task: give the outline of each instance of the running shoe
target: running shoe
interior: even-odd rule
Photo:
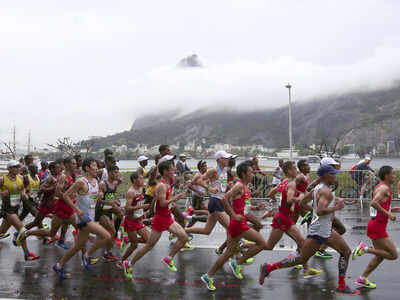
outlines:
[[[123,254],[126,247],[128,245],[129,241],[127,236],[124,236],[122,240],[122,242],[120,246],[120,252]]]
[[[48,229],[49,227],[46,223],[42,222],[42,228],[44,229]]]
[[[303,269],[303,265],[301,264],[294,266],[294,268],[298,270],[299,270]]]
[[[190,242],[187,242],[184,247],[179,250],[183,251],[192,250],[196,247],[194,245],[190,244]]]
[[[172,233],[170,233],[169,236],[169,240],[171,241],[176,238],[176,235]]]
[[[348,286],[347,286],[344,288],[342,288],[338,286],[335,291],[337,291],[335,292],[341,294],[354,295],[358,295],[360,294],[360,290],[353,290]]]
[[[120,269],[123,269],[123,262],[119,260],[116,262],[116,267]]]
[[[53,270],[58,276],[60,280],[64,280],[68,278],[66,274],[64,272],[64,268],[57,268],[57,265],[53,265],[52,270],[53,268]]]
[[[120,247],[122,243],[122,242],[118,237],[115,237],[114,241],[115,239],[115,245],[116,243],[117,247]]]
[[[177,268],[175,267],[174,262],[172,259],[170,261],[167,256],[163,258],[162,261],[171,271],[177,272]]]
[[[208,290],[212,291],[216,290],[216,288],[213,283],[213,278],[209,277],[207,273],[201,276],[201,279],[205,284]]]
[[[129,280],[133,280],[132,279],[133,268],[128,261],[125,261],[122,263],[125,277],[129,279]]]
[[[305,223],[310,223],[313,217],[313,211],[308,211],[302,218],[300,222],[301,226],[302,225]]]
[[[254,264],[252,263],[256,260],[252,257],[251,257],[247,259],[246,259],[244,263],[244,264],[249,265]]]
[[[54,241],[55,243],[55,239],[54,239],[50,237],[44,237],[42,241],[43,245],[48,245],[53,243]]]
[[[368,280],[367,278],[363,279],[362,279],[359,277],[355,282],[355,284],[359,285],[359,286],[368,288],[373,289],[377,288],[376,287],[376,284]]]
[[[361,241],[359,245],[352,251],[352,259],[355,260],[356,258],[365,254],[364,247],[365,249],[366,245],[365,243]]]
[[[84,268],[89,271],[90,271],[91,267],[90,269],[91,263],[91,258],[86,256],[83,252],[82,255],[82,257],[81,257],[83,264]]]
[[[231,259],[229,263],[229,265],[232,271],[234,276],[238,279],[243,279],[243,275],[241,274],[242,266],[238,265],[236,260],[235,259]]]
[[[106,252],[103,256],[103,259],[107,261],[107,262],[111,262],[119,260],[118,259],[118,257],[111,254],[113,253],[109,252],[107,254]]]
[[[263,285],[265,278],[269,275],[270,271],[269,273],[268,268],[269,265],[265,263],[266,264],[261,264],[259,268],[259,284],[262,285]]]
[[[322,270],[318,270],[313,268],[310,268],[308,271],[304,272],[304,278],[306,279],[314,277],[319,275],[323,272]]]
[[[26,234],[25,234],[27,230],[28,229],[24,228],[18,233],[16,240],[16,242],[17,246],[21,246],[21,242],[26,239]]]
[[[38,256],[31,252],[29,252],[28,255],[25,255],[25,261],[31,261],[36,260],[40,258],[40,256]]]
[[[15,247],[19,246],[17,244],[17,240],[18,232],[14,232],[12,242]]]
[[[10,233],[6,232],[7,233],[1,233],[0,236],[0,240],[3,239],[8,238],[6,237],[10,236]]]
[[[223,252],[224,251],[219,248],[217,248],[216,247],[215,252],[217,255],[221,255]]]
[[[56,246],[64,250],[69,250],[69,246],[67,246],[65,242],[63,240],[59,240],[55,243],[55,247]]]
[[[331,259],[333,258],[332,254],[328,253],[326,250],[321,249],[317,251],[316,250],[315,256],[322,259]]]

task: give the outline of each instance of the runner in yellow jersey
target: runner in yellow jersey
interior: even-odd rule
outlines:
[[[2,207],[2,211],[4,219],[1,228],[8,228],[11,224],[17,231],[15,235],[16,237],[23,228],[23,225],[18,216],[18,213],[21,207],[22,203],[22,199],[27,198],[24,185],[22,176],[19,175],[19,170],[20,164],[16,161],[11,161],[7,164],[8,174],[0,176],[0,185],[1,195],[3,202]],[[23,249],[26,261],[36,260],[40,257],[28,251],[26,241],[22,241],[21,245]],[[14,244],[16,246],[16,240]]]
[[[38,169],[36,165],[32,163],[32,164],[26,166],[27,168],[28,174],[24,175],[23,178],[25,189],[27,195],[27,199],[23,200],[23,207],[22,211],[19,215],[19,218],[22,222],[30,212],[36,218],[38,214],[38,211],[36,207],[38,202],[38,196],[40,185],[40,181]]]

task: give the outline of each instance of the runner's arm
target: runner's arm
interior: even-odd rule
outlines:
[[[56,191],[55,195],[60,198],[63,196],[64,186],[65,188],[66,176],[64,175],[62,175],[60,179],[58,181],[56,187]]]
[[[287,187],[287,201],[289,204],[293,204],[300,201],[304,198],[304,194],[300,192],[298,192],[299,194],[299,196],[295,196],[296,192],[296,183],[297,182],[293,181],[289,183]]]
[[[135,194],[133,191],[129,190],[128,191],[126,197],[126,204],[125,209],[126,213],[130,213],[136,210],[141,209],[145,209],[149,207],[149,204],[138,205],[136,206],[132,206],[132,204]]]
[[[341,209],[344,205],[343,200],[339,201],[337,201],[341,198],[337,198],[336,201],[335,205],[332,207],[328,207],[330,203],[330,201],[333,201],[333,197],[330,191],[331,190],[325,189],[327,188],[323,188],[318,191],[319,195],[317,210],[317,215],[319,216],[323,216],[331,213]]]
[[[321,178],[319,177],[316,179],[308,185],[307,190],[307,192],[309,192],[313,190],[321,181]]]
[[[201,176],[200,174],[196,174],[193,178],[191,182],[189,183],[188,188],[189,189],[194,192],[198,193],[200,195],[205,194],[201,191],[200,191],[194,187],[194,185],[198,185],[199,180]]]
[[[267,196],[268,197],[275,201],[276,200],[275,195],[277,194],[278,186],[273,187],[268,193]]]
[[[99,184],[99,189],[98,194],[96,199],[96,203],[97,202],[101,204],[106,204],[106,201],[104,199],[104,194],[105,190],[106,190],[104,181],[101,181]]]
[[[199,181],[199,185],[212,192],[217,192],[217,189],[215,189],[206,184],[207,180],[209,182],[213,179],[218,175],[218,171],[214,168],[209,170],[204,174],[204,175],[200,177]]]

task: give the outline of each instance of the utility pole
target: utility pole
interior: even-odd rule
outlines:
[[[13,131],[13,145],[12,143],[13,151],[13,159],[16,159],[16,127],[14,124]]]
[[[292,85],[289,84],[289,83],[285,86],[288,90],[289,96],[289,138],[290,156],[290,160],[292,160],[293,156],[293,149],[292,132],[292,115],[291,98],[291,91]]]
[[[31,132],[29,129],[28,138],[27,153],[28,155],[31,151]]]

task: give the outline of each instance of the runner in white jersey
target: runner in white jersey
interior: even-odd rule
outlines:
[[[94,234],[98,237],[88,252],[82,254],[82,260],[84,267],[88,270],[90,270],[90,266],[94,260],[92,256],[97,249],[104,247],[111,242],[111,235],[99,224],[94,221],[94,210],[90,210],[89,208],[94,202],[97,197],[99,188],[96,177],[97,173],[97,162],[92,158],[87,158],[83,161],[82,168],[85,173],[85,177],[83,177],[78,180],[68,189],[64,195],[64,202],[75,210],[77,216],[76,219],[76,223],[79,230],[77,240],[73,248],[67,251],[60,261],[53,266],[53,269],[57,274],[61,280],[68,278],[64,271],[64,264],[82,249],[84,249],[90,233]],[[72,202],[71,197],[76,194],[75,203]]]
[[[218,221],[224,228],[227,228],[229,224],[229,218],[227,214],[224,210],[224,207],[221,200],[224,196],[226,192],[228,183],[226,168],[232,155],[224,151],[218,151],[216,154],[217,166],[207,171],[202,177],[202,180],[198,183],[210,192],[210,197],[208,205],[209,216],[206,223],[205,227],[193,227],[185,229],[187,233],[193,233],[209,235],[212,231]],[[209,181],[209,186],[204,182]]]
[[[345,282],[347,268],[351,252],[350,248],[341,236],[336,231],[332,230],[332,222],[335,210],[341,210],[344,206],[344,200],[333,195],[329,187],[335,182],[335,174],[341,172],[329,165],[324,165],[319,168],[317,173],[321,178],[321,183],[314,189],[314,199],[313,207],[316,211],[310,224],[308,236],[304,243],[299,255],[294,257],[290,257],[278,262],[271,264],[264,264],[260,265],[259,282],[261,286],[264,282],[264,279],[273,271],[283,268],[287,268],[306,263],[309,259],[319,249],[322,244],[325,244],[336,250],[340,255],[338,264],[339,274],[339,283],[336,289],[337,293],[352,295],[360,294],[360,290],[352,290]]]

